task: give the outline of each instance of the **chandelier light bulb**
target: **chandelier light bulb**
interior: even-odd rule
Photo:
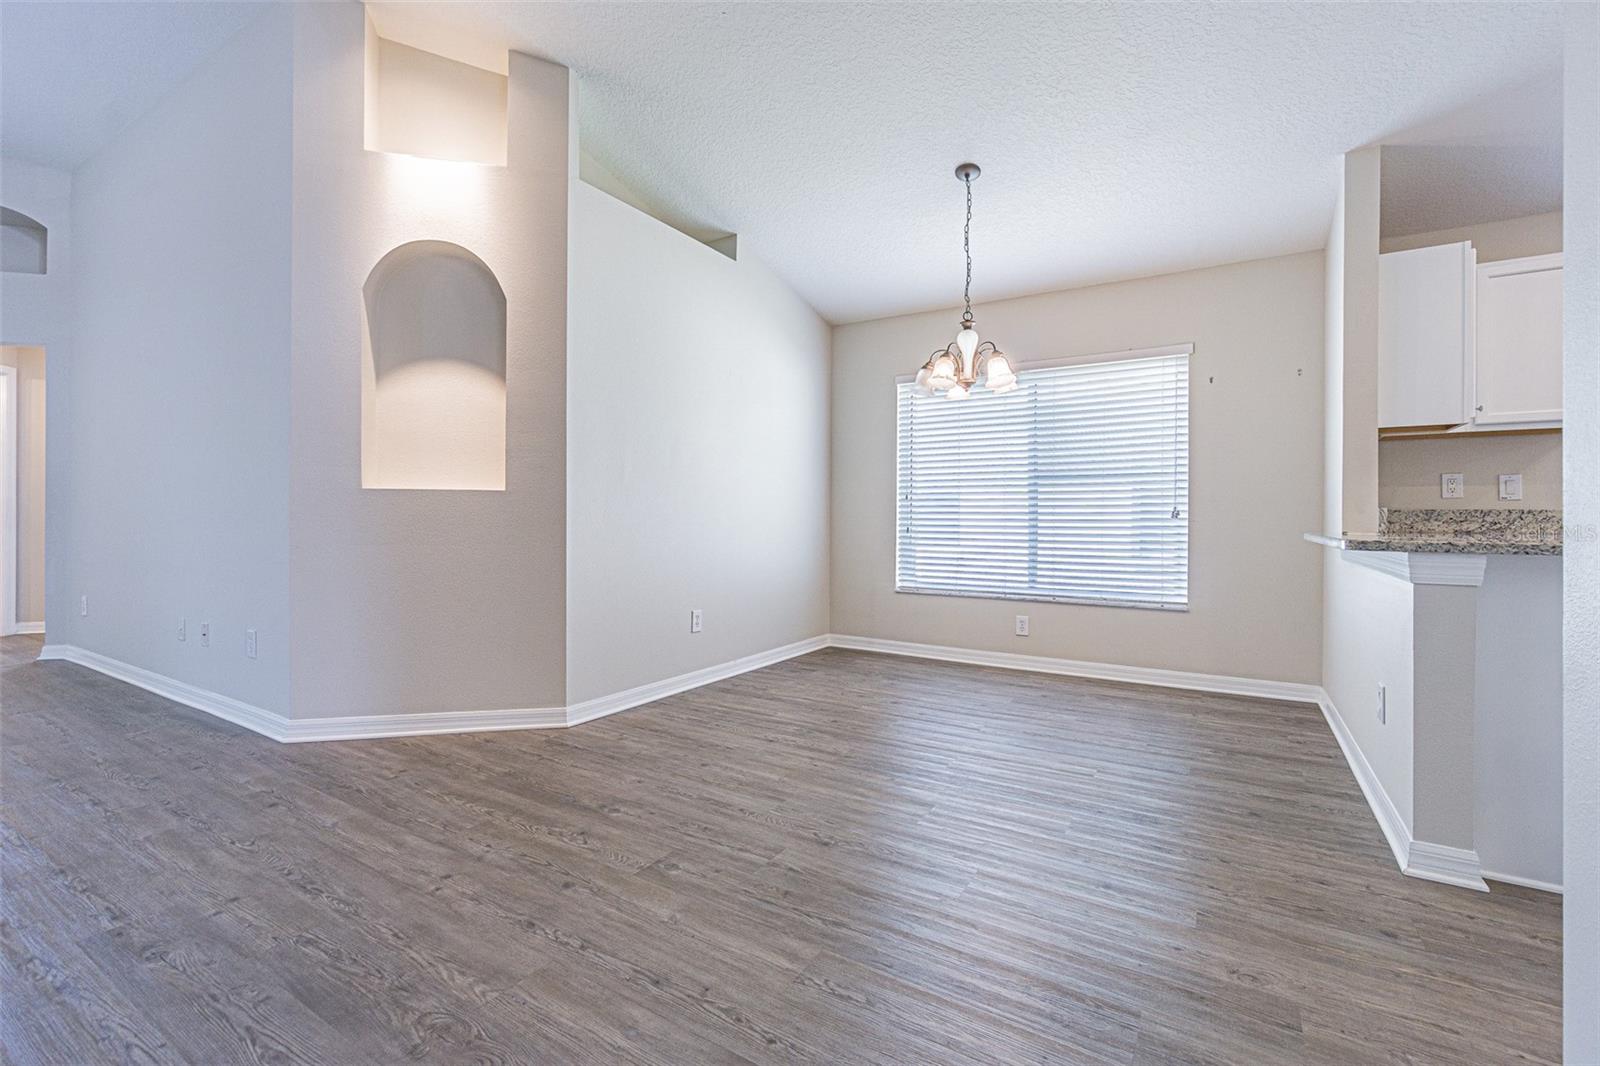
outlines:
[[[987,358],[985,364],[986,377],[985,382],[989,390],[998,393],[1010,391],[1017,386],[1017,379],[1006,358],[1000,352],[993,352]]]
[[[964,365],[969,367],[980,341],[979,334],[969,323],[957,334],[955,342],[961,354]]]

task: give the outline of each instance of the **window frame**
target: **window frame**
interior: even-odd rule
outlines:
[[[1189,375],[1186,387],[1185,447],[1187,458],[1185,466],[1186,506],[1183,513],[1185,556],[1185,597],[1183,603],[1168,603],[1099,597],[1055,596],[1032,592],[965,591],[902,585],[900,579],[901,540],[903,531],[900,516],[899,388],[915,382],[915,372],[895,376],[894,463],[894,522],[895,540],[892,564],[894,593],[899,594],[1019,602],[1054,603],[1187,613],[1193,604],[1192,562],[1193,457],[1193,342],[1155,347],[1059,357],[1012,363],[1018,376],[1029,372],[1084,365],[1100,365],[1151,358],[1186,356],[1189,360]]]

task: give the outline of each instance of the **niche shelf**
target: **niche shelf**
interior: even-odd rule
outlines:
[[[46,227],[28,215],[10,208],[0,207],[0,269],[8,273],[45,274],[47,270],[47,256],[48,234]]]
[[[399,245],[378,260],[362,289],[363,332],[361,474],[363,489],[504,490],[506,461],[506,304],[503,290],[489,267],[467,248],[443,241],[423,240]]]

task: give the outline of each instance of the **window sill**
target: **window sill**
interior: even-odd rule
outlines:
[[[1188,613],[1189,603],[1176,604],[1153,602],[1080,597],[1057,597],[1034,594],[1025,594],[990,592],[971,592],[917,587],[896,584],[894,591],[898,594],[904,594],[1019,602],[1050,603],[1151,610],[1167,612]]]

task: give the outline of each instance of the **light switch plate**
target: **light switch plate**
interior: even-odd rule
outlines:
[[[1464,497],[1465,483],[1463,474],[1457,473],[1447,473],[1441,475],[1441,498],[1448,499],[1460,499]]]
[[[1504,474],[1499,476],[1499,499],[1503,501],[1520,501],[1523,497],[1522,474]]]

